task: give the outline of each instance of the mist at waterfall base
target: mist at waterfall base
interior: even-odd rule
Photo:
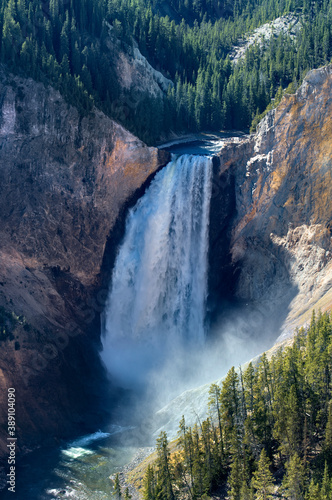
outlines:
[[[185,390],[213,381],[224,375],[230,367],[246,361],[260,352],[262,347],[261,332],[265,322],[261,313],[246,306],[234,309],[228,306],[211,330],[206,323],[209,225],[209,214],[212,185],[212,159],[203,156],[183,155],[178,157],[174,155],[171,162],[157,174],[145,194],[130,212],[127,221],[124,239],[119,249],[114,268],[111,286],[103,317],[103,349],[101,355],[112,380],[120,387],[131,390],[139,395],[139,402],[149,401],[149,410],[157,409]]]

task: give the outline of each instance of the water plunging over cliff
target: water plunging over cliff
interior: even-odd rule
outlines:
[[[207,294],[207,274],[208,228],[211,187],[212,163],[211,159],[199,156],[185,155],[173,159],[163,170],[158,173],[145,194],[131,211],[127,219],[125,236],[116,260],[112,278],[112,283],[103,318],[104,330],[102,358],[112,374],[125,386],[144,382],[146,375],[153,369],[159,368],[165,359],[181,348],[197,348],[203,344],[205,333],[205,306]]]

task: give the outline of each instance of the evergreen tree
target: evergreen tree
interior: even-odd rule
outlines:
[[[299,456],[295,453],[290,459],[286,465],[286,473],[282,483],[282,489],[284,493],[285,497],[291,500],[304,500],[305,496],[305,491],[306,475],[304,466]]]
[[[211,384],[209,391],[209,395],[208,406],[209,410],[216,414],[218,422],[219,435],[220,443],[220,457],[222,462],[223,455],[223,451],[222,432],[222,423],[221,402],[220,404],[221,396],[221,388],[216,384]]]
[[[124,498],[124,500],[130,500],[132,497],[132,495],[130,495],[129,490],[129,489],[130,488],[126,487]]]
[[[154,468],[150,465],[148,465],[148,467],[146,471],[143,483],[143,496],[144,500],[155,500],[156,498],[156,480]]]
[[[263,447],[258,463],[257,471],[253,474],[252,485],[255,491],[255,500],[268,500],[273,498],[272,493],[274,489],[274,485],[273,478],[270,468],[271,463],[267,456],[264,448]]]
[[[184,468],[184,473],[188,478],[187,482],[189,490],[192,491],[194,484],[193,468],[194,462],[194,449],[191,429],[187,429],[185,422],[184,416],[183,415],[180,422],[178,435],[179,437],[179,443],[182,448],[184,456],[183,464]]]
[[[231,470],[229,478],[229,496],[230,500],[241,500],[241,491],[243,484],[243,470],[241,466],[239,458],[236,456],[233,461],[231,465]]]
[[[315,483],[313,479],[312,479],[309,486],[308,492],[305,498],[307,499],[305,500],[321,500],[320,493],[320,489],[319,485]]]
[[[249,486],[246,480],[242,480],[242,483],[240,493],[240,500],[254,500],[254,492],[253,488]]]
[[[328,417],[328,418],[325,431],[325,449],[331,452],[332,452],[332,399],[329,404]]]
[[[167,436],[165,432],[161,432],[161,433],[157,440],[157,486],[160,490],[163,500],[174,500],[175,496],[174,495],[172,481],[172,470],[169,457],[169,453]]]
[[[322,484],[320,492],[320,500],[330,500],[332,495],[331,483],[329,475],[328,466],[326,461],[325,463],[324,473],[323,477]]]
[[[113,495],[114,496],[116,500],[121,500],[122,495],[120,483],[119,474],[117,473],[115,477],[113,489],[114,490]]]
[[[229,449],[234,429],[239,420],[240,414],[239,382],[239,378],[233,366],[229,371],[223,383],[220,395],[220,404],[225,434],[226,443]]]

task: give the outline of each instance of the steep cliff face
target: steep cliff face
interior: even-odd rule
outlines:
[[[125,50],[118,38],[114,35],[114,29],[110,24],[105,23],[108,28],[108,37],[105,42],[107,48],[113,60],[118,81],[123,92],[127,92],[130,97],[130,101],[133,106],[137,106],[139,100],[143,100],[145,96],[150,96],[162,98],[167,91],[169,86],[173,86],[173,82],[169,79],[165,78],[162,73],[154,69],[147,60],[141,53],[134,41],[132,47],[127,46]]]
[[[162,118],[163,108],[163,102],[167,95],[168,88],[174,86],[173,82],[152,66],[142,54],[134,40],[129,45],[119,38],[113,26],[105,21],[104,25],[107,35],[101,40],[93,40],[99,50],[104,52],[108,64],[112,69],[113,86],[116,88],[110,106],[112,117],[129,128],[146,141],[153,141],[153,137],[159,138],[161,131],[159,123]]]
[[[235,278],[232,292],[238,299],[257,304],[267,314],[276,313],[285,332],[309,319],[312,308],[329,309],[332,304],[332,247],[331,242],[332,198],[332,93],[332,65],[309,73],[296,95],[286,95],[277,109],[269,113],[261,123],[256,134],[244,139],[227,141],[219,154],[220,163],[218,175],[221,180],[227,173],[234,176],[234,193],[236,201],[236,209],[229,229],[231,265]]]
[[[124,207],[135,201],[152,175],[169,161],[168,154],[146,146],[120,126],[97,110],[82,118],[75,109],[67,105],[58,93],[51,88],[1,72],[0,93],[0,302],[3,328],[0,343],[0,378],[1,382],[0,407],[5,409],[7,388],[14,387],[17,392],[17,416],[20,447],[38,442],[47,435],[65,435],[70,433],[73,425],[80,426],[86,419],[84,412],[93,400],[93,386],[95,378],[101,376],[93,343],[98,344],[98,313],[102,310],[106,294],[102,289],[105,249],[118,243],[110,240],[114,234],[115,223],[124,212]],[[0,428],[0,454],[5,451],[6,431]]]

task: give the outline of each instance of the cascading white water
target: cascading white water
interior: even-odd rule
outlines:
[[[180,347],[197,347],[203,345],[205,333],[204,323],[207,288],[208,225],[211,190],[212,161],[207,157],[184,155],[178,158],[173,157],[171,162],[157,174],[145,194],[131,211],[127,219],[125,237],[116,259],[111,286],[103,318],[103,350],[101,355],[110,372],[125,386],[142,382],[151,369],[160,367],[163,361]]]

